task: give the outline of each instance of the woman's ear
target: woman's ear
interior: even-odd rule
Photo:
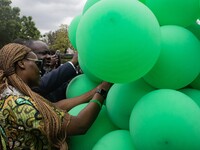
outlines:
[[[17,67],[19,67],[21,69],[25,69],[25,65],[23,60],[21,60],[17,62]]]

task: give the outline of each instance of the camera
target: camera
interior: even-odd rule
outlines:
[[[60,55],[60,50],[56,50],[55,54],[58,58]]]

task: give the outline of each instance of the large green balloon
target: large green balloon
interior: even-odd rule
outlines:
[[[75,50],[77,50],[76,41],[76,33],[78,25],[82,16],[83,15],[79,15],[75,17],[74,17],[72,21],[69,26],[68,31],[68,36],[71,43]]]
[[[79,25],[77,29],[77,35],[76,42],[80,57],[90,72],[100,78],[100,79],[114,83],[121,83],[130,82],[138,79],[148,72],[152,68],[156,61],[159,55],[160,51],[160,28],[158,22],[153,14],[145,5],[138,1],[130,0],[102,0],[97,3],[90,8],[82,17],[80,21]]]
[[[141,2],[145,4],[145,1],[147,0],[138,0]]]
[[[92,150],[135,150],[134,145],[133,147],[133,142],[132,142],[130,134],[128,130],[115,130],[117,131],[113,131],[103,136],[95,145]]]
[[[186,27],[193,23],[195,21],[196,21],[199,16],[200,13],[199,0],[145,0],[145,4],[153,11],[157,18],[161,26],[162,25],[177,25]]]
[[[66,90],[66,96],[67,98],[71,98],[82,95],[83,94],[91,90],[97,86],[98,86],[98,83],[92,81],[84,74],[80,74],[82,75],[79,75],[72,79],[69,84]]]
[[[102,108],[97,118],[93,124],[87,132],[87,133],[83,135],[79,135],[70,137],[69,148],[71,150],[91,150],[98,140],[106,134],[114,130],[116,130],[118,129],[110,120],[107,114],[107,110],[105,106],[102,106]],[[76,116],[87,104],[82,104],[73,108],[69,113],[72,115]]]
[[[162,47],[159,59],[158,60],[154,66],[144,77],[145,81],[149,83],[151,85],[157,88],[162,88],[179,89],[184,87],[191,83],[198,75],[200,71],[200,44],[198,39],[188,30],[182,27],[173,25],[169,25],[167,26],[163,26],[161,27],[162,39]]]
[[[155,89],[142,80],[144,79],[140,79],[135,81],[134,82],[121,84],[114,84],[109,91],[106,101],[106,105],[108,112],[108,114],[115,125],[122,129],[126,129],[129,130],[129,121],[131,112],[136,102],[144,95],[153,90]]]
[[[200,25],[196,22],[187,27],[185,27],[189,30],[200,40]]]
[[[196,80],[193,80],[190,84],[190,85],[192,88],[200,90],[200,74],[194,79]]]
[[[186,88],[182,89],[179,91],[187,95],[194,100],[199,107],[200,107],[200,90],[189,88]]]
[[[84,63],[81,59],[79,55],[78,60],[79,64],[81,69],[86,76],[92,81],[97,83],[101,83],[103,81],[97,77],[88,70]]]
[[[87,0],[84,6],[82,14],[84,14],[91,6],[100,1],[101,0]]]
[[[198,106],[191,98],[184,94],[178,91],[169,89],[162,89],[160,90],[156,90],[147,94],[147,95],[143,96],[135,106],[131,114],[130,121],[130,133],[136,150],[199,150],[200,148],[200,115],[200,110]]]

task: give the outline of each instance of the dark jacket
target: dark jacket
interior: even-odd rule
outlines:
[[[36,87],[32,89],[32,90],[36,92],[42,96],[48,99],[49,101],[54,102],[61,100],[66,98],[66,88],[68,84],[68,83],[71,79],[77,75],[76,71],[73,66],[69,63],[66,63],[62,65],[41,77],[41,81],[40,82],[39,87]]]

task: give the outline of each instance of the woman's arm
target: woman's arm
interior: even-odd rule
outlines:
[[[90,101],[86,107],[82,110],[81,110],[77,116],[71,116],[70,122],[67,128],[67,133],[69,136],[74,135],[76,135],[85,134],[87,131],[91,126],[97,117],[101,109],[101,107],[98,103],[98,102],[102,105],[103,105],[105,98],[105,97],[100,94],[95,92],[95,93],[91,99],[99,102]],[[102,83],[102,84],[97,87],[97,89],[102,89],[106,91],[108,91],[112,85],[112,84],[105,82]],[[95,90],[96,92],[96,89]]]
[[[76,97],[67,99],[61,100],[55,103],[54,103],[58,108],[69,111],[71,109],[76,106],[80,104],[89,102],[89,100],[91,100],[95,93],[97,89],[97,87],[93,89],[86,93]]]

